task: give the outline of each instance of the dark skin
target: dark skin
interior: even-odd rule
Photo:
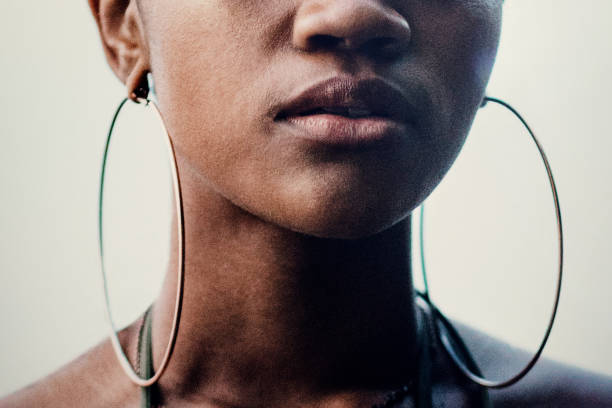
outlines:
[[[132,97],[148,72],[153,73],[160,109],[175,145],[183,189],[186,232],[186,283],[180,332],[171,362],[156,388],[158,403],[172,407],[368,407],[417,375],[415,312],[409,257],[409,214],[433,190],[454,161],[464,141],[483,96],[494,61],[499,38],[502,4],[501,0],[175,0],[90,0],[109,63]],[[419,102],[417,122],[400,140],[363,149],[334,148],[288,136],[275,119],[281,104],[304,87],[331,77],[379,78]],[[109,342],[105,342],[52,376],[0,402],[0,406],[138,407],[140,393],[119,368]],[[520,406],[544,398],[548,406],[577,406],[585,389],[601,401],[611,401],[603,380],[563,368],[550,373],[546,364],[512,390],[492,395],[499,406]],[[473,390],[440,351],[435,361],[435,403],[454,407],[473,406]],[[174,301],[176,258],[172,258],[162,293],[153,308],[153,360],[157,368],[167,344]],[[121,340],[132,360],[135,355],[138,321],[121,333]],[[573,379],[562,382],[567,395],[558,396],[546,390],[566,375]]]

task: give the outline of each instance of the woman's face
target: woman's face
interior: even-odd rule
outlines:
[[[353,238],[380,232],[404,218],[430,193],[450,167],[462,145],[483,95],[496,54],[501,20],[501,0],[139,0],[138,5],[149,68],[154,77],[160,108],[181,160],[189,165],[212,191],[258,217],[293,230],[324,237]]]

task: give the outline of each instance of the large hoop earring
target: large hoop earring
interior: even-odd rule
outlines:
[[[542,147],[534,133],[525,120],[511,105],[500,99],[489,97],[484,97],[481,107],[486,106],[490,102],[498,104],[512,112],[520,121],[527,130],[536,146],[545,166],[554,202],[557,223],[558,237],[558,274],[556,284],[555,300],[545,334],[537,350],[531,359],[519,373],[506,380],[500,381],[495,381],[487,379],[481,374],[467,347],[451,323],[431,301],[424,256],[424,205],[421,206],[419,229],[420,252],[421,258],[421,267],[424,285],[424,292],[416,292],[423,300],[431,306],[436,323],[436,331],[440,341],[453,362],[468,379],[482,387],[498,389],[508,387],[520,381],[535,365],[539,359],[546,345],[553,327],[558,309],[562,285],[564,252],[562,219],[559,200],[556,185],[548,159]]]
[[[117,358],[122,368],[133,383],[141,387],[149,387],[158,381],[167,367],[176,342],[179,326],[184,288],[184,262],[185,258],[184,239],[184,225],[183,206],[179,174],[174,147],[170,136],[166,130],[166,147],[172,163],[171,169],[174,186],[174,197],[178,220],[177,225],[178,247],[179,254],[177,271],[178,279],[173,321],[169,339],[164,356],[156,373],[151,378],[141,378],[133,368],[120,344],[111,311],[104,259],[103,232],[103,205],[105,173],[110,144],[114,129],[120,113],[128,100],[133,99],[135,103],[142,103],[151,108],[159,120],[163,123],[161,114],[154,101],[148,98],[148,88],[139,88],[132,94],[133,98],[125,98],[119,105],[114,115],[107,138],[103,157],[99,195],[99,216],[98,220],[99,234],[99,248],[106,312],[109,325],[111,342]]]

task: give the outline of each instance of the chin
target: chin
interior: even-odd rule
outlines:
[[[357,239],[366,238],[385,231],[405,219],[413,209],[417,207],[431,190],[427,185],[414,182],[411,172],[397,172],[395,178],[385,173],[360,172],[327,172],[324,177],[296,177],[294,172],[291,178],[268,189],[266,195],[257,194],[256,200],[249,201],[246,210],[262,219],[285,229],[316,237],[334,239]]]
[[[336,239],[348,239],[352,240],[366,238],[385,231],[408,217],[412,209],[412,206],[393,206],[367,205],[367,199],[346,205],[342,205],[336,202],[332,205],[311,206],[304,211],[296,211],[291,219],[278,220],[278,224],[288,229],[304,234],[321,238]]]

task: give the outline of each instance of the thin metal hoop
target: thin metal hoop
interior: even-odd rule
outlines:
[[[143,379],[136,373],[125,354],[119,341],[110,306],[109,294],[104,261],[103,232],[103,201],[105,174],[109,148],[113,132],[120,112],[129,99],[125,98],[118,107],[114,115],[107,138],[103,157],[99,196],[99,246],[106,312],[109,324],[111,342],[120,365],[132,382],[142,387],[148,387],[157,382],[166,369],[176,342],[181,313],[184,283],[184,260],[185,256],[184,243],[184,222],[181,186],[175,152],[170,136],[166,130],[167,149],[173,165],[171,167],[174,185],[174,195],[178,218],[177,227],[179,257],[177,270],[178,280],[173,322],[170,336],[165,353],[157,372],[151,378]],[[137,103],[143,103],[147,106],[152,106],[156,116],[163,124],[163,119],[155,103],[147,99],[139,98]]]
[[[484,107],[489,101],[498,104],[510,110],[521,122],[529,133],[538,150],[546,169],[553,197],[557,221],[558,237],[558,273],[554,303],[545,334],[536,352],[532,358],[520,372],[507,380],[499,381],[488,380],[478,373],[473,361],[466,362],[460,358],[452,343],[458,344],[462,355],[469,355],[469,352],[448,320],[431,301],[424,259],[423,227],[424,223],[424,204],[421,208],[420,227],[419,235],[420,239],[421,261],[422,274],[425,284],[425,291],[418,294],[433,307],[437,328],[437,333],[444,348],[461,372],[471,381],[484,387],[498,389],[508,387],[518,382],[532,369],[540,357],[546,345],[553,327],[558,309],[561,291],[563,274],[564,246],[562,220],[559,199],[556,185],[548,159],[542,147],[534,133],[521,115],[509,104],[497,98],[485,97],[481,106]],[[470,370],[470,366],[475,367]]]

